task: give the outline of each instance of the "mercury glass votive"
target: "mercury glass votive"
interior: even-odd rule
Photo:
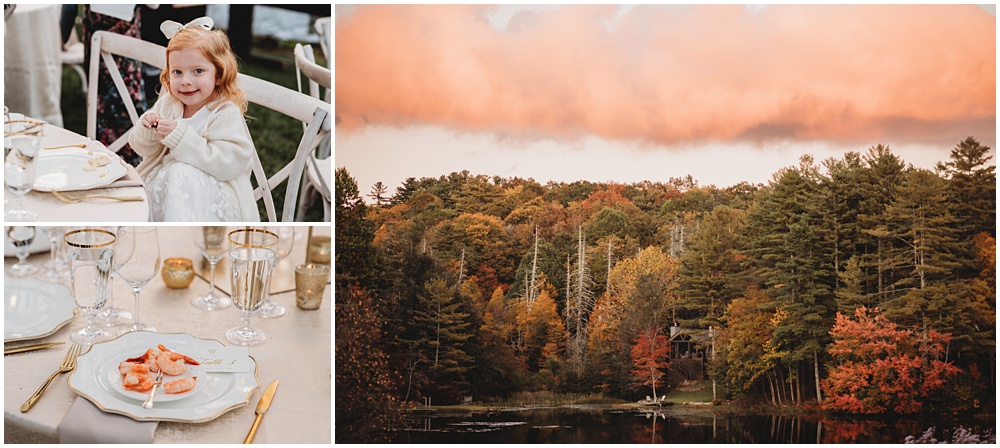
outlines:
[[[299,308],[305,310],[317,310],[321,305],[327,282],[330,280],[330,268],[324,265],[314,264],[304,264],[296,267],[295,272],[296,296],[296,303]]]
[[[311,263],[329,265],[331,261],[331,241],[330,236],[317,235],[311,237],[308,243],[308,262]]]
[[[193,281],[195,275],[192,260],[185,258],[169,258],[164,260],[161,272],[162,277],[167,287],[175,289],[187,288]]]

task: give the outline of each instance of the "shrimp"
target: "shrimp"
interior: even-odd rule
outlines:
[[[141,357],[129,358],[125,361],[128,362],[140,363],[145,364],[149,368],[150,372],[158,372],[159,368],[156,363],[156,358],[160,355],[161,351],[154,348],[149,348]]]
[[[161,344],[158,346],[161,352],[156,359],[156,363],[165,375],[179,375],[185,373],[185,368],[184,364],[201,365],[198,361],[185,355],[171,351]],[[183,359],[183,363],[179,362]]]
[[[119,372],[123,375],[122,384],[125,389],[142,392],[149,390],[153,386],[154,382],[153,378],[149,373],[148,367],[144,364],[128,361],[120,363]]]
[[[195,386],[197,377],[190,377],[168,382],[163,384],[163,390],[168,394],[176,394],[186,392],[193,389]]]

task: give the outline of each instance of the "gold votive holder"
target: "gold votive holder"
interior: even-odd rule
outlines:
[[[331,260],[331,240],[330,236],[317,235],[310,238],[308,245],[307,257],[309,263],[329,265]]]
[[[193,281],[195,275],[192,260],[185,258],[169,258],[164,260],[161,272],[162,277],[167,287],[175,289],[180,289],[187,288]]]
[[[330,280],[330,268],[324,265],[316,264],[304,264],[296,267],[295,272],[296,296],[296,304],[300,309],[307,310],[317,310],[321,305],[327,282]]]

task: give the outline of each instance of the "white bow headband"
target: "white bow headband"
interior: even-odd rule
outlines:
[[[214,24],[213,18],[208,17],[201,17],[191,21],[183,25],[177,22],[169,20],[163,22],[159,27],[168,40],[173,38],[177,33],[184,29],[191,27],[200,27],[210,32]]]

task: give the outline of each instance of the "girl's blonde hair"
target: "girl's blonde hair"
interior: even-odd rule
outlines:
[[[247,108],[247,100],[237,83],[238,66],[236,58],[231,49],[228,36],[220,30],[213,30],[209,31],[196,27],[192,27],[181,30],[170,39],[166,49],[167,64],[160,76],[161,84],[170,92],[170,67],[169,58],[171,51],[190,48],[198,49],[215,67],[218,84],[214,90],[212,99],[220,98],[233,103],[240,108],[241,113],[245,113]]]

